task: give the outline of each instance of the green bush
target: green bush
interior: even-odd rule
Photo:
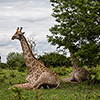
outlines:
[[[0,67],[0,83],[3,82],[5,82],[5,79],[7,79],[7,75],[5,75],[4,71],[3,73],[1,68]]]
[[[93,78],[98,78],[96,79],[100,80],[100,65],[98,65],[95,67],[90,68],[90,74],[91,74]]]
[[[24,61],[23,54],[12,52],[8,54],[7,57],[7,63],[8,67],[12,69],[16,69],[20,71],[24,71],[26,66]]]
[[[59,75],[66,75],[67,73],[67,75],[71,73],[73,71],[73,67],[66,68],[66,66],[61,66],[63,67],[55,67],[57,68],[50,67],[51,70]]]
[[[64,66],[68,67],[72,65],[71,64],[70,58],[68,58],[65,56],[61,54],[53,52],[49,53],[50,54],[46,53],[43,55],[41,57],[41,55],[37,58],[40,60],[44,63],[45,66],[49,68],[50,66],[55,67],[61,66],[60,67]]]
[[[0,68],[4,69],[7,68],[7,64],[5,63],[0,63]]]

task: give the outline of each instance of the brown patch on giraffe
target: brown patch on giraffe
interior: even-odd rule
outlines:
[[[28,54],[28,57],[31,57],[31,54]]]
[[[36,67],[31,66],[34,68],[31,68],[30,73],[36,72],[37,68],[36,70]]]
[[[40,64],[39,68],[42,73],[43,71],[44,70],[45,70],[43,66],[41,65]]]
[[[25,47],[25,50],[28,49],[25,45],[24,49]]]
[[[25,62],[28,64],[30,64],[30,61],[28,60]]]
[[[25,52],[23,52],[23,55],[27,55],[27,53]]]
[[[32,60],[33,59],[29,58],[29,61],[32,62]]]
[[[27,58],[23,59],[26,61],[24,62],[27,62]]]
[[[26,50],[27,53],[30,51]]]
[[[39,73],[39,70],[37,68],[36,73]]]
[[[31,69],[33,67],[30,65],[29,64],[28,69]]]
[[[36,64],[33,62],[32,65],[33,66]]]

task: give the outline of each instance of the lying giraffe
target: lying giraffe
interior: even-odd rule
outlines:
[[[88,70],[87,70],[83,67],[81,68],[75,68],[72,73],[71,73],[69,78],[63,79],[60,81],[69,82],[80,82],[88,80],[91,80],[91,76]]]
[[[25,37],[24,38],[24,33],[26,32],[21,32],[22,30],[22,26],[19,31],[19,28],[17,28],[17,30],[13,37],[12,36],[12,40],[17,39],[20,41],[23,52],[23,56],[24,56],[25,63],[29,71],[29,73],[26,77],[26,79],[27,83],[23,84],[18,84],[11,86],[13,87],[17,86],[19,88],[25,89],[29,89],[40,88],[41,86],[45,86],[43,87],[47,86],[47,88],[51,87],[52,85],[55,89],[58,88],[60,86],[60,82],[59,77],[56,73],[54,73],[46,68],[42,62],[35,58],[33,54],[31,49],[30,48],[28,43]],[[9,91],[11,88],[8,88]]]

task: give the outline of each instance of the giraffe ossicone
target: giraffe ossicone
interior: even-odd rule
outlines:
[[[22,26],[19,31],[19,27],[18,27],[16,32],[12,37],[11,39],[14,40],[14,39],[18,39],[20,41],[22,49],[25,62],[26,65],[29,71],[29,73],[26,77],[26,79],[27,83],[22,84],[18,84],[11,86],[13,87],[17,86],[17,87],[25,89],[29,89],[40,88],[41,86],[49,88],[52,87],[57,88],[61,85],[60,84],[59,76],[55,73],[47,69],[42,62],[35,58],[35,57],[32,52],[32,50],[31,50],[27,41],[24,35],[25,32],[22,32]],[[11,88],[8,88],[9,91]]]

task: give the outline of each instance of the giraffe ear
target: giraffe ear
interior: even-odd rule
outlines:
[[[21,33],[24,35],[25,33],[26,32]]]

